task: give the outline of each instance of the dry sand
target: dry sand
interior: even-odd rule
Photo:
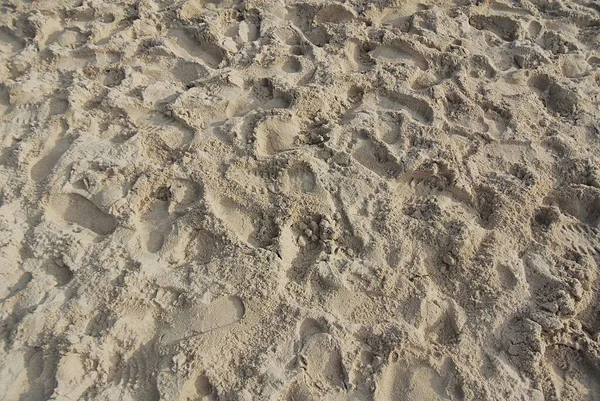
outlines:
[[[133,0],[2,0],[0,14],[0,400],[18,400],[596,400],[600,400],[600,3],[596,0],[401,1]]]

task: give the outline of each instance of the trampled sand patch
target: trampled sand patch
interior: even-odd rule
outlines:
[[[600,394],[600,7],[595,0],[398,0],[296,1],[272,0],[4,0],[0,12],[0,400],[376,400],[599,400]]]

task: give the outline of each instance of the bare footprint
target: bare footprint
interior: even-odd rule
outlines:
[[[24,48],[26,44],[24,40],[13,33],[12,31],[5,27],[0,27],[0,53],[7,54],[15,53]]]
[[[99,235],[107,235],[113,232],[117,225],[116,219],[112,216],[99,209],[94,203],[79,194],[71,193],[66,194],[59,194],[53,195],[50,199],[47,210],[48,217],[55,222],[60,223],[72,223],[89,230]]]
[[[198,58],[212,68],[217,68],[223,60],[225,56],[224,51],[216,45],[208,42],[200,37],[199,33],[193,30],[181,29],[171,29],[168,34],[171,39],[191,57]]]
[[[424,72],[418,74],[412,79],[411,84],[411,89],[418,91],[427,89],[436,85],[440,83],[441,81],[439,78],[430,72]]]
[[[298,163],[288,168],[284,177],[283,187],[288,191],[294,193],[309,193],[314,191],[316,186],[316,177],[309,165],[302,163]]]
[[[256,140],[256,153],[260,156],[271,156],[284,151],[290,150],[296,147],[295,142],[300,133],[300,124],[298,120],[295,116],[285,115],[279,115],[277,116],[271,116],[258,123],[254,133]]]
[[[565,87],[559,84],[552,78],[547,75],[538,75],[529,79],[528,84],[533,91],[537,94],[545,107],[551,112],[566,116],[572,113],[577,109],[578,101],[578,97],[576,93]]]
[[[215,390],[208,377],[204,374],[200,374],[197,376],[193,376],[184,384],[180,395],[182,400],[211,400],[216,399]]]
[[[316,320],[312,318],[305,318],[302,322],[299,328],[299,336],[301,344],[305,344],[309,337],[321,333],[325,333],[325,331],[320,323]]]
[[[584,77],[589,74],[589,65],[583,56],[569,55],[569,57],[564,60],[561,67],[563,74],[568,78],[580,78]]]
[[[417,67],[424,71],[429,68],[429,64],[423,55],[416,51],[408,42],[397,40],[393,42],[379,47],[369,53],[374,59],[394,63],[402,63]]]
[[[188,143],[193,139],[194,135],[193,131],[184,125],[173,119],[158,113],[152,113],[148,114],[144,113],[137,119],[136,123],[139,129],[139,133],[145,137],[158,137],[166,145],[171,149],[176,149],[181,147]]]
[[[166,238],[171,231],[172,227],[168,209],[168,200],[155,199],[145,213],[141,217],[141,223],[142,227],[140,231],[141,233],[143,242],[147,250],[151,253],[159,252],[162,248]]]
[[[163,330],[160,341],[164,344],[170,344],[217,330],[237,323],[243,319],[246,312],[244,303],[238,296],[225,296],[215,300],[209,304],[200,304],[180,312],[175,315],[171,324]]]
[[[31,178],[37,183],[39,183],[46,179],[52,171],[62,155],[67,151],[71,143],[71,139],[65,135],[65,130],[61,123],[59,125],[53,128],[49,135],[49,137],[44,146],[44,149],[37,161],[32,167],[30,171]]]
[[[209,70],[201,64],[199,63],[188,61],[183,60],[179,60],[175,65],[172,70],[173,75],[184,84],[187,84],[207,75]]]
[[[215,258],[218,257],[225,247],[222,241],[222,239],[213,233],[203,229],[199,229],[194,232],[192,237],[186,246],[185,251],[186,259],[195,261],[200,264],[208,263]]]
[[[259,214],[252,211],[246,207],[232,199],[224,196],[217,196],[213,195],[208,198],[216,217],[220,219],[228,230],[232,233],[242,242],[254,247],[259,247],[266,246],[268,242],[261,231],[265,222],[259,216]]]
[[[410,27],[410,17],[417,12],[425,10],[428,8],[423,4],[421,4],[417,1],[408,1],[400,7],[395,8],[390,12],[386,13],[381,19],[381,24],[384,26],[390,26],[398,28],[404,32],[408,32]]]
[[[366,133],[358,133],[356,137],[356,144],[353,148],[351,154],[354,159],[363,166],[374,173],[383,178],[397,177],[402,172],[402,168],[394,157],[383,143],[378,143]]]
[[[374,61],[372,57],[369,53],[374,48],[366,44],[362,44],[356,41],[349,41],[349,44],[347,46],[346,51],[348,63],[347,68],[350,71],[355,71],[359,72],[368,71],[372,69],[374,65]]]
[[[391,363],[384,368],[378,380],[377,390],[375,394],[375,399],[380,400],[403,399],[425,401],[438,401],[447,400],[446,386],[442,377],[431,368],[424,363],[408,363],[404,361],[401,363]]]
[[[298,73],[302,71],[302,65],[298,58],[299,57],[289,57],[282,66],[281,69],[285,72],[293,74]]]
[[[322,333],[315,333],[306,338],[300,354],[305,367],[305,372],[306,380],[316,387],[324,389],[346,389],[346,374],[341,357],[339,348],[335,340],[330,334]]]
[[[519,22],[512,17],[501,15],[493,15],[489,16],[483,15],[474,15],[469,20],[469,24],[479,30],[488,30],[506,41],[514,41],[519,38],[521,29]]]
[[[562,212],[573,216],[584,224],[594,228],[600,226],[600,190],[596,188],[585,185],[572,185],[558,189],[550,199],[557,203]]]
[[[350,22],[356,18],[355,12],[351,9],[343,4],[337,3],[330,3],[321,8],[317,13],[315,17],[315,21],[317,24],[328,23],[332,23],[337,24]]]
[[[387,92],[382,93],[377,96],[377,101],[381,108],[396,110],[403,110],[408,112],[409,116],[418,122],[426,124],[431,124],[434,120],[434,110],[426,101],[411,95],[399,93],[400,92],[385,91]]]

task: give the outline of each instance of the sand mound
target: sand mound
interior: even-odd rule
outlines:
[[[5,0],[0,7],[0,400],[600,400],[600,7],[595,0],[291,1],[237,0]]]

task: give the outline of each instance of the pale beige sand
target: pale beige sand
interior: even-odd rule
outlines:
[[[510,400],[600,400],[600,4],[597,0],[245,1],[223,0],[3,0],[0,6],[0,400]]]

